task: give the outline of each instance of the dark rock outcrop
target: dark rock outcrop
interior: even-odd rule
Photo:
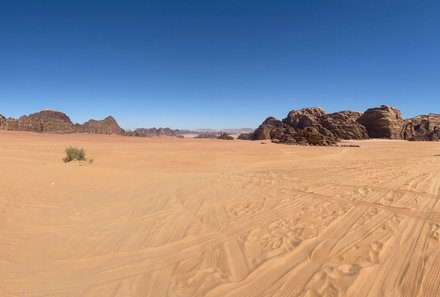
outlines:
[[[324,115],[320,120],[321,125],[334,134],[338,138],[347,140],[354,139],[368,139],[369,137],[367,130],[364,126],[360,124],[356,121],[363,113],[352,111],[343,111]]]
[[[380,107],[370,108],[362,115],[357,119],[357,122],[364,126],[368,130],[368,135],[372,138],[401,139],[402,135],[403,125],[404,123],[399,110],[389,106],[385,105],[381,105]]]
[[[251,136],[251,140],[258,140],[269,139],[274,140],[279,143],[307,145],[335,145],[339,139],[364,139],[368,138],[367,130],[360,124],[355,121],[362,113],[350,111],[344,111],[327,115],[323,109],[316,107],[311,107],[298,110],[293,110],[289,112],[286,118],[281,121],[271,117],[267,118],[254,132]]]
[[[72,133],[76,132],[75,127],[68,116],[61,112],[49,110],[43,110],[43,111],[31,114],[27,116],[21,116],[18,120],[17,126],[17,130],[22,131],[28,131],[42,133]]]
[[[2,117],[0,120],[0,129],[3,130],[18,130],[18,120],[12,118],[8,118]]]
[[[126,136],[147,137],[153,137],[168,136],[177,137],[182,135],[180,134],[183,134],[181,130],[168,128],[138,128],[133,131],[126,131],[125,134]]]
[[[194,138],[209,139],[217,139],[219,136],[219,134],[211,133],[203,133],[201,134],[200,134],[194,137]]]
[[[269,117],[253,132],[252,136],[252,140],[261,140],[277,138],[288,132],[284,130],[291,128],[289,126],[285,124],[281,121],[273,117]]]
[[[286,124],[295,129],[303,129],[309,127],[314,127],[320,124],[319,121],[320,118],[325,115],[324,110],[318,107],[311,107],[298,110],[291,110],[288,114],[286,118],[281,121]]]
[[[234,140],[234,138],[226,133],[223,133],[217,137],[217,139],[226,140]]]
[[[404,125],[403,131],[402,135],[404,139],[414,141],[438,141],[440,138],[440,114],[430,114],[426,115],[420,115],[413,118],[405,120]]]
[[[93,119],[88,121],[82,125],[76,125],[76,131],[79,132],[84,133],[101,134],[105,134],[109,135],[113,134],[120,135],[124,134],[124,130],[120,127],[116,121],[112,116],[109,116],[102,120],[93,120]]]

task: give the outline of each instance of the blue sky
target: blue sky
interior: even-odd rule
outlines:
[[[349,0],[258,1],[205,0],[195,1],[88,1],[0,0],[0,114],[15,117],[48,108],[64,111],[76,122],[113,115],[124,128],[167,126],[175,128],[213,128],[256,127],[267,116],[284,117],[289,110],[309,106],[320,106],[330,112],[345,109],[363,110],[383,103],[399,107],[405,117],[431,112],[440,112],[440,1],[392,0],[387,1]]]

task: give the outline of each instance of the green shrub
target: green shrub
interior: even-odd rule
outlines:
[[[73,160],[84,161],[86,160],[84,148],[80,148],[70,147],[65,150],[66,156],[63,160],[65,163],[73,161]]]

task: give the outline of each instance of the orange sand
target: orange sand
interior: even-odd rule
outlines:
[[[361,297],[385,296],[440,297],[440,194],[440,143],[392,141],[360,141],[361,148],[339,147],[300,147],[257,142],[183,139],[154,139],[84,135],[46,135],[2,131],[0,138],[0,296],[121,297],[265,296],[352,296]],[[84,165],[63,163],[64,148],[71,145],[84,147],[95,163]]]

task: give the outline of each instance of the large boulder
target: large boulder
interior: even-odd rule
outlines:
[[[364,126],[367,129],[369,137],[373,138],[402,139],[402,131],[404,123],[399,110],[395,108],[385,105],[381,105],[380,107],[370,108],[362,115],[357,119],[357,122]]]
[[[0,127],[2,127],[6,122],[6,118],[4,116],[0,114]]]
[[[418,141],[438,141],[440,138],[440,114],[431,114],[425,115],[420,115],[410,119],[405,120],[403,131],[403,138],[407,140]]]
[[[116,121],[112,116],[109,116],[102,120],[93,120],[93,119],[88,121],[82,125],[78,125],[76,126],[76,130],[77,132],[97,134],[105,134],[109,135],[111,134],[122,135],[125,131],[120,127]]]

